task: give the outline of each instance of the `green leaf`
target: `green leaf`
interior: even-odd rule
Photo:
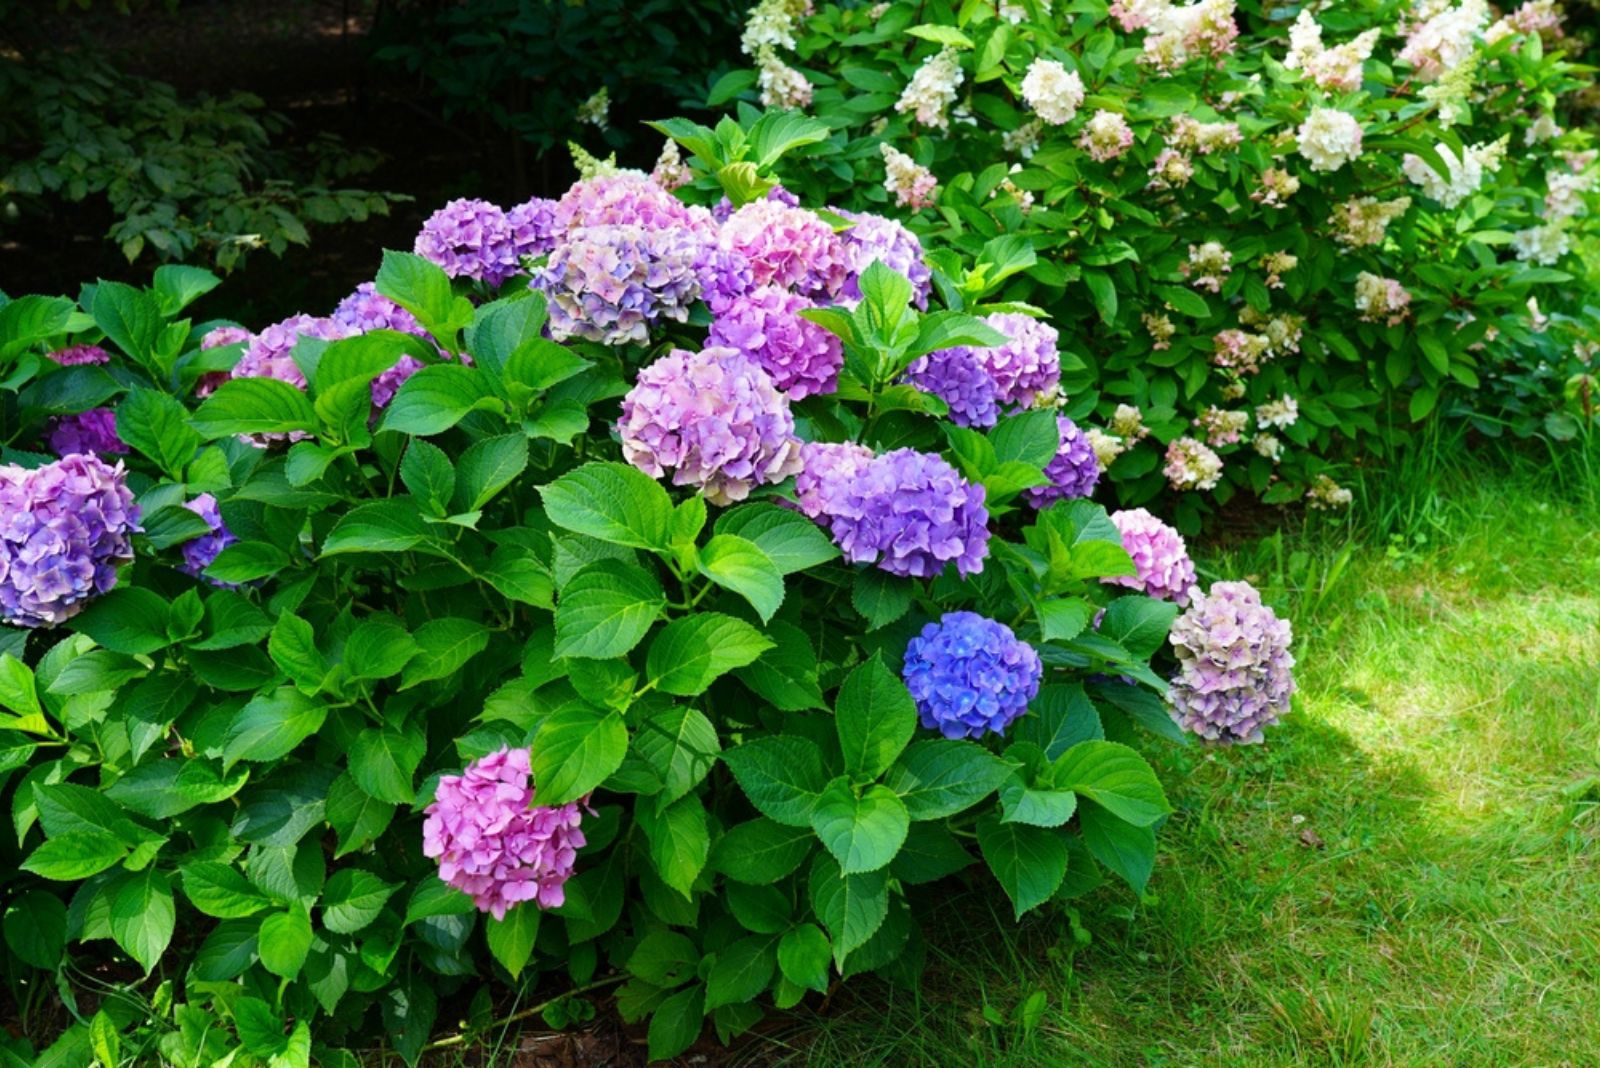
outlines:
[[[312,931],[309,915],[303,905],[296,905],[285,911],[272,913],[261,920],[258,933],[258,951],[263,967],[273,974],[285,979],[294,979],[303,967],[311,947]]]
[[[665,489],[649,476],[626,464],[597,462],[585,464],[540,489],[548,520],[558,526],[612,544],[637,548],[662,549],[669,547],[672,506]]]
[[[195,758],[175,757],[148,762],[130,771],[104,791],[106,796],[129,810],[157,820],[169,819],[200,805],[216,803],[230,798],[244,786],[249,776],[248,769],[241,769],[231,776],[224,777],[207,761]]]
[[[118,436],[127,444],[150,459],[170,477],[178,478],[201,444],[201,436],[189,426],[188,415],[182,404],[168,394],[150,389],[136,387],[130,390],[116,406],[116,421]]]
[[[606,659],[626,654],[640,641],[666,605],[666,598],[657,579],[640,567],[617,560],[601,560],[581,568],[561,589],[555,613],[556,639],[554,656]]]
[[[811,811],[819,795],[828,784],[820,750],[808,739],[791,736],[776,735],[757,738],[736,748],[723,751],[722,757],[751,804],[766,817],[786,826],[809,827]]]
[[[841,775],[823,790],[811,812],[811,824],[819,838],[839,862],[844,874],[876,871],[888,865],[905,840],[910,820],[905,806],[894,792],[883,785],[872,784],[857,797],[848,779]]]
[[[395,884],[387,883],[372,873],[358,869],[346,868],[335,873],[328,881],[322,895],[322,923],[328,930],[338,934],[351,934],[364,929],[377,919],[387,901],[399,887]]]
[[[221,919],[240,918],[253,915],[268,907],[272,900],[247,881],[243,874],[229,864],[217,862],[195,861],[184,865],[180,870],[184,893],[197,910],[205,915]]]
[[[1108,325],[1114,323],[1118,310],[1118,297],[1115,284],[1110,275],[1099,270],[1084,270],[1081,276],[1082,280],[1089,289],[1091,298],[1102,322]]]
[[[739,536],[755,544],[786,575],[825,563],[839,557],[840,551],[815,523],[791,510],[764,503],[749,503],[725,511],[714,526],[717,533]]]
[[[1017,742],[1007,749],[1007,758],[1019,764],[1016,770],[999,789],[1004,823],[1019,823],[1046,828],[1061,827],[1072,817],[1077,807],[1077,795],[1069,790],[1058,789],[1054,784],[1048,759],[1041,748],[1029,742]]]
[[[943,819],[969,808],[994,792],[1007,777],[1010,769],[1007,764],[973,741],[942,739],[921,739],[908,746],[885,777],[885,785],[900,797],[913,821]]]
[[[34,889],[17,895],[7,906],[4,913],[3,928],[5,943],[19,961],[40,969],[53,970],[60,964],[66,941],[67,911],[60,898],[46,890]]]
[[[856,668],[841,687],[836,699],[836,727],[844,756],[845,768],[856,782],[873,781],[894,762],[911,738],[917,723],[916,707],[906,686],[885,667],[879,654],[875,653],[872,658]]]
[[[570,706],[556,710],[544,721],[531,747],[533,780],[542,804],[554,806],[574,801],[595,789],[619,767],[627,753],[629,738],[622,716],[616,712],[605,712],[584,706]]]
[[[409,310],[432,335],[442,343],[451,340],[456,331],[471,321],[473,312],[469,302],[454,295],[450,280],[441,268],[418,254],[385,250],[375,284],[378,292]]]
[[[118,863],[127,855],[128,847],[117,837],[102,830],[80,829],[52,836],[38,846],[21,865],[22,869],[53,881],[78,881],[103,871]]]
[[[868,568],[858,572],[852,591],[852,605],[867,621],[869,630],[876,630],[898,620],[909,610],[912,600],[912,584],[909,580],[891,575],[876,568]]]
[[[1153,870],[1155,854],[1155,832],[1153,827],[1133,825],[1091,802],[1079,807],[1079,823],[1085,845],[1094,858],[1125,880],[1135,892],[1142,895]]]
[[[818,681],[818,662],[810,642],[803,631],[789,623],[773,622],[768,625],[767,634],[773,644],[756,661],[734,671],[736,676],[760,697],[782,711],[797,711],[826,708]]]
[[[150,974],[169,944],[175,927],[175,913],[170,874],[152,867],[125,877],[111,897],[109,922],[113,940]]]
[[[485,922],[486,939],[492,955],[515,979],[519,977],[531,958],[540,925],[541,910],[530,901],[508,909],[503,919],[487,918]]]
[[[471,898],[438,878],[425,878],[415,889],[408,904],[403,924],[408,925],[418,920],[434,916],[457,915],[469,915],[477,910]]]
[[[427,436],[441,433],[453,427],[472,411],[481,407],[492,407],[498,403],[489,393],[481,373],[472,368],[452,363],[428,365],[411,375],[401,386],[386,409],[379,430]]]
[[[659,632],[651,644],[647,659],[646,673],[650,682],[666,693],[691,696],[704,692],[715,679],[733,669],[747,665],[773,646],[773,642],[745,621],[717,613],[703,613],[674,620]]]
[[[752,885],[732,883],[723,888],[728,907],[736,919],[746,930],[759,934],[780,934],[791,925],[793,909],[789,896],[783,889],[770,885]]]
[[[72,658],[49,685],[48,690],[51,694],[70,695],[115,691],[132,679],[145,674],[145,666],[130,657],[102,649],[94,649]]]
[[[225,771],[241,760],[261,762],[281,759],[322,726],[327,713],[327,706],[291,687],[286,686],[252,699],[235,714],[223,742],[223,758]]]
[[[812,865],[808,885],[812,908],[831,936],[836,966],[842,967],[849,954],[864,945],[881,926],[888,912],[888,873],[884,870],[867,873],[845,875],[836,860],[829,853],[819,853]]]
[[[736,535],[717,534],[700,550],[699,571],[718,585],[738,593],[748,601],[765,623],[781,606],[784,596],[783,574],[769,556],[753,542]]]
[[[803,923],[785,932],[778,945],[777,958],[781,972],[792,984],[826,994],[828,983],[828,970],[832,949],[826,934],[814,924]]]
[[[417,640],[407,631],[391,618],[375,617],[359,623],[346,640],[342,655],[342,661],[346,674],[353,679],[377,679],[388,678],[399,673],[418,651]]]
[[[973,859],[943,822],[918,822],[911,825],[906,842],[890,867],[890,875],[907,885],[918,885],[934,882],[969,866]]]
[[[1065,876],[1068,854],[1062,832],[1015,823],[1004,823],[992,812],[978,821],[977,831],[980,850],[987,864],[1012,902],[1017,918],[1051,898]]]
[[[375,799],[357,785],[348,772],[335,779],[329,788],[326,800],[326,818],[338,837],[338,845],[334,855],[336,859],[355,851],[376,840],[388,826],[394,815],[395,805]]]
[[[289,565],[289,559],[283,550],[274,545],[259,541],[239,541],[224,548],[204,571],[206,576],[217,581],[238,585],[252,582],[273,576]]]
[[[1123,820],[1138,826],[1149,826],[1172,811],[1154,770],[1136,751],[1120,743],[1093,740],[1078,743],[1064,753],[1053,765],[1053,778],[1058,788],[1071,790],[1096,802]]]
[[[518,433],[484,439],[473,444],[462,454],[458,463],[459,488],[456,503],[456,511],[472,511],[480,509],[524,471],[528,462],[529,443],[525,435]]]
[[[449,510],[456,487],[456,468],[443,450],[423,440],[413,439],[407,447],[399,469],[400,476],[407,489],[422,507],[434,516],[444,516]]]
[[[813,838],[809,828],[787,827],[765,817],[760,817],[731,827],[715,843],[708,863],[712,868],[736,882],[754,885],[764,885],[776,882],[796,870],[813,848]]]
[[[490,634],[485,626],[472,620],[456,617],[446,617],[428,621],[416,630],[414,639],[418,649],[416,656],[407,663],[402,673],[401,691],[429,681],[450,678],[487,647]]]
[[[352,552],[402,552],[411,550],[435,538],[434,532],[419,512],[416,502],[408,498],[392,498],[358,505],[340,518],[323,541],[321,557]]]
[[[0,305],[0,360],[9,360],[42,340],[65,331],[76,311],[73,302],[64,298],[25,295]]]
[[[1047,599],[1037,604],[1036,611],[1043,641],[1069,641],[1081,634],[1088,626],[1097,611],[1097,606],[1081,597]]]
[[[1039,747],[1051,761],[1056,759],[1079,742],[1103,737],[1103,730],[1097,709],[1084,693],[1081,683],[1045,685],[1030,705],[1030,712],[1015,724],[1012,736],[1014,741],[1031,743]]]
[[[253,919],[226,921],[219,923],[201,945],[196,955],[192,973],[197,980],[208,982],[225,982],[236,978],[248,968],[256,957],[258,924]]]
[[[707,977],[706,1008],[712,1009],[725,1005],[741,1004],[753,1001],[763,992],[771,981],[776,963],[773,940],[768,936],[750,935],[720,950],[715,954]]]
[[[210,271],[199,267],[176,264],[165,264],[156,268],[153,275],[153,288],[163,315],[174,316],[190,303],[214,289],[221,284],[221,279]]]
[[[693,942],[678,932],[657,928],[645,934],[628,958],[625,968],[628,973],[656,987],[671,989],[695,977],[701,957]]]
[[[151,294],[124,283],[102,281],[96,285],[91,310],[95,323],[117,347],[136,362],[150,366],[154,346],[164,324],[155,299]]]
[[[972,40],[954,27],[940,24],[914,24],[905,30],[905,34],[943,45],[966,49],[971,49],[975,47]]]
[[[96,598],[70,623],[73,629],[90,637],[98,644],[115,652],[133,655],[145,655],[156,651],[170,644],[167,634],[167,625],[170,609],[167,601],[152,591],[135,587],[125,587],[112,590]]]
[[[318,427],[318,420],[311,403],[303,392],[286,382],[267,378],[242,378],[225,381],[189,418],[190,425],[205,439],[211,440],[243,434],[304,432],[314,432]]]
[[[657,803],[671,803],[690,791],[702,781],[715,763],[721,749],[717,731],[705,714],[696,709],[683,706],[672,706],[642,716],[632,740],[633,748],[657,774],[663,785]]]
[[[380,729],[367,729],[357,735],[348,750],[349,773],[362,790],[373,798],[394,804],[410,804],[416,799],[413,784],[416,771],[426,753],[427,743],[422,731],[404,731],[387,727]]]
[[[1053,410],[1035,410],[1024,412],[1002,419],[988,436],[994,450],[997,463],[1018,462],[1042,469],[1054,458],[1060,446],[1060,434],[1056,416]]]
[[[1138,659],[1146,661],[1164,646],[1179,609],[1175,603],[1143,596],[1123,596],[1112,602],[1097,630],[1100,635],[1116,642]]]
[[[641,798],[635,810],[637,823],[650,845],[650,858],[663,883],[692,901],[693,884],[706,864],[710,844],[705,807],[697,796],[689,795],[681,798],[660,810],[650,799]]]
[[[327,674],[326,660],[316,646],[314,632],[310,623],[291,612],[285,610],[279,617],[269,637],[268,652],[274,662],[303,693],[312,694],[317,692]]]
[[[690,1047],[698,1037],[703,1025],[705,988],[696,984],[674,994],[663,1001],[652,1014],[647,1033],[649,1060],[654,1061],[666,1060],[677,1056]]]

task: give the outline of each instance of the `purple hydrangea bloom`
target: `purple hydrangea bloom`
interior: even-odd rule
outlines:
[[[817,306],[812,301],[776,287],[764,286],[723,306],[710,328],[707,345],[736,348],[759,363],[772,377],[776,386],[795,400],[814,394],[828,394],[837,389],[839,372],[844,362],[841,339],[817,324],[801,317],[800,311]]]
[[[358,331],[330,317],[316,317],[300,314],[270,325],[252,337],[243,355],[230,374],[235,379],[252,377],[275,378],[303,390],[306,385],[304,375],[292,355],[296,345],[302,337],[332,341],[354,336]]]
[[[238,539],[225,525],[214,497],[208,493],[202,493],[184,504],[185,508],[198,515],[208,524],[211,531],[182,544],[182,553],[184,561],[179,570],[196,577],[204,577],[203,572],[227,546],[234,544]],[[206,578],[207,582],[223,588],[236,589],[236,585]]]
[[[548,199],[535,197],[506,211],[507,222],[511,228],[514,252],[519,260],[525,257],[539,257],[549,254],[555,246],[558,234],[555,215],[556,201]]]
[[[758,364],[734,348],[710,347],[696,353],[677,349],[643,369],[623,401],[619,431],[625,459],[655,478],[671,468],[673,484],[698,486],[712,504],[726,504],[745,499],[755,486],[781,482],[800,469],[799,445],[787,399]]]
[[[201,350],[214,349],[238,343],[249,343],[253,337],[250,331],[242,327],[230,326],[221,326],[213,329],[203,336],[200,343]],[[226,371],[211,371],[201,375],[195,384],[194,391],[196,397],[202,399],[211,395],[223,383],[229,379],[230,373]]]
[[[93,454],[99,456],[128,454],[129,448],[118,436],[114,409],[103,407],[52,419],[48,446],[60,457],[75,453]]]
[[[906,380],[921,391],[937,396],[947,403],[951,422],[963,427],[990,427],[997,423],[999,415],[995,383],[972,349],[960,347],[934,352],[915,360],[907,369]]]
[[[415,240],[413,251],[437,265],[452,278],[465,277],[497,286],[519,269],[514,231],[503,210],[485,200],[464,198],[451,201],[430,216]]]
[[[978,738],[987,733],[1002,734],[1013,721],[1027,710],[1028,703],[1038,692],[1044,668],[1036,651],[1003,624],[968,611],[946,613],[938,623],[930,623],[907,645],[902,676],[917,706],[922,727],[940,731],[946,738]]]
[[[859,282],[860,275],[874,262],[880,262],[912,282],[916,306],[925,310],[932,287],[932,272],[923,259],[923,248],[914,233],[897,221],[869,213],[855,213],[835,209],[837,214],[853,221],[853,225],[840,234],[848,270],[841,293],[841,302],[852,306],[862,298]]]
[[[795,480],[796,508],[809,518],[816,520],[831,511],[830,503],[875,457],[871,449],[854,443],[807,443],[800,446],[801,468]]]
[[[749,261],[756,284],[790,288],[801,295],[829,303],[841,292],[848,269],[842,242],[827,222],[815,213],[772,200],[760,200],[741,207],[725,222],[720,235],[723,247],[741,254]]]
[[[1173,718],[1180,726],[1207,739],[1227,744],[1261,742],[1262,732],[1288,710],[1294,688],[1291,626],[1261,602],[1260,594],[1247,582],[1216,582],[1207,594],[1194,589],[1188,609],[1173,623],[1170,639],[1179,663],[1179,672],[1171,681],[1169,692]]]
[[[695,265],[700,246],[698,236],[681,230],[649,229],[635,225],[606,225],[580,229],[568,234],[554,250],[546,266],[537,273],[531,284],[547,296],[550,335],[558,341],[576,337],[610,344],[648,344],[650,327],[662,320],[684,322],[700,291]]]
[[[1138,575],[1104,578],[1102,582],[1141,590],[1150,597],[1172,601],[1181,606],[1188,605],[1190,592],[1196,586],[1196,572],[1180,533],[1143,508],[1116,511],[1109,516],[1120,532],[1122,545],[1132,558]]]
[[[91,455],[74,454],[30,471],[15,465],[0,466],[0,614],[9,625],[24,627],[53,626],[77,614],[89,598],[115,588],[118,566],[133,559],[129,535],[139,529],[139,510],[126,486],[123,465],[110,466]]]
[[[617,174],[597,176],[575,183],[553,206],[553,227],[558,235],[577,229],[605,225],[630,225],[653,229],[694,230],[704,232],[706,224],[670,192],[644,175]]]
[[[503,920],[507,910],[521,902],[534,901],[540,909],[560,907],[564,901],[564,884],[572,876],[578,850],[586,844],[581,828],[583,801],[557,806],[535,806],[528,748],[502,749],[468,765],[461,775],[441,776],[432,802],[425,810],[423,853],[439,861],[439,878],[472,897],[479,910]]]
[[[331,317],[335,322],[347,327],[356,333],[385,329],[426,337],[427,332],[410,312],[377,291],[374,282],[364,282],[338,304]]]
[[[1092,494],[1100,476],[1099,462],[1088,437],[1071,419],[1058,416],[1057,420],[1061,446],[1042,471],[1050,481],[1042,486],[1029,487],[1025,492],[1029,502],[1033,507],[1041,509],[1059,500],[1088,497]]]
[[[80,344],[53,351],[47,354],[47,358],[62,366],[94,364],[104,364],[110,362],[110,354],[100,346],[89,344]]]
[[[939,456],[904,447],[865,462],[852,478],[840,479],[822,498],[818,521],[824,524],[849,561],[872,563],[895,575],[925,577],[938,575],[953,561],[962,576],[981,571],[989,547],[984,487],[971,484]]]
[[[753,271],[749,260],[742,254],[723,247],[715,241],[707,240],[699,243],[696,255],[695,268],[700,284],[702,297],[714,314],[719,314],[733,302],[756,288]]]
[[[987,324],[1010,339],[1003,345],[973,350],[995,382],[998,400],[1003,404],[1031,405],[1037,394],[1051,391],[1059,385],[1060,366],[1057,331],[1045,322],[1019,313],[998,313],[986,317]]]

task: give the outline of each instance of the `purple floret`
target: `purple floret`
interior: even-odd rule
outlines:
[[[53,351],[47,354],[47,358],[62,366],[104,364],[110,362],[110,354],[100,346],[89,344],[80,344]]]
[[[939,731],[947,738],[978,738],[988,733],[1002,734],[1038,693],[1044,668],[1036,651],[1003,624],[968,611],[946,613],[938,623],[930,623],[907,645],[902,676],[917,706],[922,727]]]
[[[451,201],[428,218],[415,241],[413,251],[437,265],[452,278],[467,278],[482,281],[494,288],[520,269],[513,227],[503,210],[485,200],[464,198]]]
[[[226,547],[235,543],[238,539],[227,527],[222,518],[215,498],[209,493],[203,493],[184,503],[184,507],[202,518],[209,525],[209,532],[184,543],[182,547],[183,563],[179,570],[196,577],[202,577],[216,587],[232,589],[238,586],[204,576],[204,571]]]
[[[907,370],[906,378],[909,383],[924,392],[937,396],[947,403],[951,422],[963,427],[991,427],[997,423],[999,414],[995,383],[972,349],[958,347],[934,352],[914,360]]]
[[[1190,606],[1173,624],[1170,640],[1179,663],[1179,673],[1172,679],[1168,695],[1174,720],[1182,727],[1209,740],[1225,743],[1260,743],[1265,728],[1274,724],[1288,710],[1295,687],[1292,671],[1295,661],[1289,650],[1292,639],[1291,625],[1262,603],[1259,593],[1247,582],[1217,582],[1207,594],[1194,589]]]
[[[531,284],[545,294],[548,302],[550,334],[557,340],[581,338],[611,345],[649,343],[651,327],[662,321],[684,322],[701,291],[696,266],[702,241],[691,231],[646,228],[636,225],[605,225],[574,230],[557,245],[546,266],[536,274]]]
[[[749,261],[756,285],[778,285],[820,302],[832,302],[840,293],[848,270],[842,242],[829,224],[814,212],[772,200],[760,200],[741,207],[723,225],[719,239],[724,248],[740,254]]]
[[[1072,420],[1065,417],[1057,417],[1060,442],[1058,450],[1043,470],[1050,482],[1041,486],[1029,487],[1025,492],[1030,505],[1041,509],[1059,500],[1088,497],[1092,494],[1100,476],[1099,463],[1089,439]]]
[[[518,258],[546,256],[554,248],[558,235],[555,212],[556,204],[554,200],[535,197],[506,211],[507,222],[511,229],[514,253]]]
[[[139,510],[126,486],[123,465],[109,466],[90,454],[74,454],[32,470],[13,465],[0,466],[0,614],[9,625],[32,628],[54,626],[77,614],[89,599],[116,587],[118,566],[133,560],[130,534],[139,530]]]
[[[916,305],[925,310],[932,287],[932,271],[924,262],[922,246],[914,233],[897,221],[867,213],[858,214],[835,209],[837,213],[854,223],[840,234],[848,270],[841,293],[841,302],[852,306],[862,298],[859,282],[860,276],[873,262],[879,262],[911,281]]]
[[[51,450],[61,457],[76,453],[104,456],[128,454],[129,448],[118,436],[114,409],[102,407],[75,414],[57,417],[51,420],[49,443]]]
[[[802,317],[799,312],[816,307],[812,301],[769,285],[728,303],[713,321],[706,344],[734,348],[755,360],[771,375],[777,387],[796,400],[815,394],[833,393],[843,361],[842,343],[836,335]]]
[[[552,210],[554,231],[558,236],[577,229],[605,225],[632,225],[649,229],[704,230],[711,221],[708,213],[702,219],[670,192],[646,176],[620,174],[598,176],[577,182],[556,202]]]
[[[876,457],[825,495],[818,518],[850,561],[874,564],[887,572],[903,576],[928,577],[938,575],[952,562],[962,576],[981,571],[989,547],[984,487],[969,483],[939,456],[905,448]]]

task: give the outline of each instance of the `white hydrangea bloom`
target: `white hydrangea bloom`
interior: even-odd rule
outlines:
[[[1314,109],[1298,129],[1299,152],[1317,172],[1332,172],[1361,157],[1362,127],[1355,117],[1345,112],[1329,108]]]
[[[927,58],[915,73],[894,107],[898,113],[912,113],[916,121],[925,126],[941,129],[949,128],[949,106],[956,100],[959,87],[965,79],[956,48],[946,47],[939,52]]]
[[[1020,87],[1023,99],[1046,123],[1059,126],[1071,122],[1085,98],[1085,89],[1080,75],[1075,71],[1069,71],[1058,61],[1036,57],[1029,66]]]

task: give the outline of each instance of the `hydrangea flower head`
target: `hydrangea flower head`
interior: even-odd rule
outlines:
[[[49,446],[58,456],[80,453],[102,456],[127,454],[129,450],[118,434],[114,409],[101,407],[74,414],[56,417],[50,421]]]
[[[293,358],[293,350],[302,337],[331,341],[354,336],[358,331],[330,317],[316,317],[300,314],[270,325],[251,337],[243,355],[230,373],[232,378],[275,378],[301,389],[307,387],[304,374]]]
[[[1104,578],[1102,582],[1140,590],[1150,597],[1172,601],[1181,606],[1188,604],[1191,590],[1196,586],[1196,572],[1181,534],[1144,508],[1115,511],[1109,517],[1118,529],[1123,547],[1134,561],[1137,575]]]
[[[127,486],[122,465],[110,466],[90,454],[75,453],[30,471],[14,464],[0,466],[0,601],[0,614],[9,625],[28,628],[54,626],[77,614],[88,600],[115,587],[118,566],[134,558],[129,535],[139,529],[139,510]]]
[[[847,271],[840,295],[841,302],[852,306],[862,298],[859,282],[861,274],[874,262],[880,262],[911,282],[916,305],[925,310],[932,287],[932,270],[924,263],[922,246],[916,236],[900,222],[878,215],[840,210],[836,213],[852,221],[852,225],[840,234]]]
[[[755,284],[783,286],[815,300],[831,300],[841,292],[849,267],[843,243],[827,222],[813,212],[767,198],[744,205],[732,214],[721,229],[722,246],[741,255],[749,262]]]
[[[1220,479],[1223,468],[1222,459],[1205,444],[1189,437],[1180,437],[1170,443],[1166,452],[1163,473],[1175,490],[1209,490],[1215,487]]]
[[[870,448],[854,443],[819,443],[805,442],[800,448],[801,468],[795,479],[796,507],[809,518],[817,520],[833,510],[832,502],[843,494],[865,466],[873,461],[875,455]]]
[[[1291,626],[1261,602],[1260,594],[1246,582],[1217,582],[1206,594],[1195,589],[1190,606],[1173,624],[1170,639],[1180,667],[1168,690],[1174,719],[1182,728],[1223,744],[1260,742],[1264,728],[1273,725],[1288,708],[1294,688]]]
[[[988,733],[1002,734],[1038,693],[1043,671],[1041,660],[1031,645],[1018,639],[1008,626],[968,611],[946,613],[937,623],[929,623],[906,647],[902,676],[916,704],[922,727],[937,730],[947,738],[979,738]]]
[[[1332,172],[1359,158],[1362,151],[1363,132],[1359,121],[1349,113],[1329,108],[1318,108],[1313,110],[1298,129],[1299,152],[1310,164],[1312,170],[1320,172]]]
[[[619,430],[625,459],[655,478],[671,469],[674,484],[700,487],[710,502],[723,505],[745,499],[755,486],[778,483],[801,470],[800,449],[787,399],[775,386],[771,377],[751,358],[732,348],[710,347],[696,353],[677,349],[643,369],[623,402]]]
[[[813,394],[829,394],[836,389],[843,360],[842,342],[836,335],[800,316],[799,312],[816,306],[812,301],[777,287],[765,286],[727,303],[712,323],[706,344],[737,349],[755,361],[772,377],[775,386],[797,400]]]
[[[822,499],[819,519],[850,562],[871,563],[895,575],[922,577],[938,576],[952,561],[962,576],[981,571],[989,547],[984,487],[971,484],[939,456],[905,448],[878,456],[858,467],[848,479],[840,479]]]
[[[110,354],[101,346],[90,344],[79,344],[48,352],[47,358],[61,366],[104,364],[110,361]]]
[[[504,211],[497,206],[481,199],[464,198],[451,201],[430,216],[415,240],[413,251],[437,265],[452,278],[470,278],[496,287],[517,271],[519,266],[513,229]]]
[[[1047,123],[1058,126],[1071,122],[1085,98],[1085,87],[1077,71],[1069,71],[1059,61],[1038,57],[1031,62],[1020,85],[1020,91],[1024,101]]]
[[[232,326],[221,326],[208,331],[200,341],[200,350],[208,350],[241,343],[248,344],[253,338],[253,334],[245,328]],[[210,371],[200,375],[195,384],[194,391],[196,397],[202,399],[210,395],[230,378],[230,371]]]
[[[600,175],[575,183],[553,206],[553,231],[558,235],[580,228],[607,225],[639,226],[649,229],[695,229],[700,226],[687,205],[647,176],[633,172]]]
[[[1052,392],[1060,383],[1059,335],[1056,329],[1044,321],[1019,313],[996,313],[985,318],[986,323],[1009,339],[1001,345],[973,350],[995,382],[997,399],[1003,404],[1031,405],[1038,394]]]
[[[999,410],[996,393],[996,384],[974,349],[963,346],[931,353],[912,362],[905,373],[905,380],[923,392],[937,396],[947,403],[951,422],[964,427],[992,427],[998,422]]]
[[[1103,109],[1097,111],[1085,125],[1078,140],[1079,146],[1098,162],[1108,162],[1121,156],[1134,144],[1134,133],[1124,116],[1119,113]]]
[[[354,333],[365,333],[373,330],[386,329],[426,337],[427,333],[413,315],[398,304],[378,292],[374,282],[364,282],[338,304],[331,317],[337,323],[350,328]]]
[[[511,230],[514,255],[519,259],[527,257],[538,257],[546,255],[554,248],[558,236],[555,213],[556,201],[545,198],[535,197],[506,211],[507,222]]]
[[[581,228],[566,235],[531,284],[547,295],[550,333],[558,341],[576,337],[611,345],[648,343],[650,327],[663,320],[684,322],[701,290],[696,265],[702,243],[693,232],[619,224]]]
[[[204,572],[225,548],[239,540],[224,523],[214,496],[208,493],[203,493],[184,503],[184,507],[202,518],[209,527],[209,532],[182,544],[183,563],[179,568],[184,572],[223,588],[238,588],[234,585],[204,576]]]
[[[1049,480],[1045,485],[1030,487],[1025,491],[1026,498],[1033,507],[1042,509],[1057,501],[1087,497],[1092,494],[1100,476],[1100,465],[1093,444],[1087,435],[1070,419],[1064,416],[1057,416],[1060,441],[1059,449],[1042,470]]]
[[[528,749],[502,749],[469,764],[461,775],[447,775],[440,778],[433,801],[425,810],[423,853],[439,862],[439,878],[472,897],[479,910],[502,920],[509,908],[530,900],[542,909],[559,907],[564,901],[564,885],[573,873],[578,849],[587,844],[581,828],[581,801],[558,806],[536,806]]]
[[[957,50],[952,46],[946,46],[937,53],[927,57],[916,71],[895,105],[896,112],[911,114],[917,123],[936,129],[948,128],[950,106],[956,99],[959,87],[965,79]]]
[[[914,158],[885,142],[879,146],[885,162],[885,174],[884,189],[895,196],[898,206],[908,207],[915,211],[934,206],[938,184],[937,178],[928,168],[916,162]]]

